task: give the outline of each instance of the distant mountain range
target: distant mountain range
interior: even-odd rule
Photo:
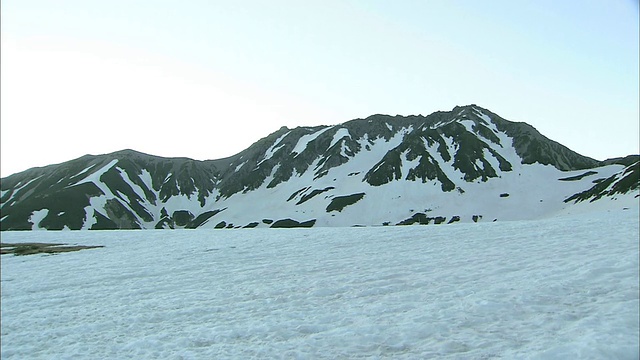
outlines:
[[[88,155],[60,164],[31,169],[1,179],[1,230],[233,228],[272,227],[356,226],[431,224],[531,219],[581,210],[637,206],[640,188],[640,155],[600,161],[583,156],[548,138],[526,123],[512,122],[474,104],[425,116],[398,116],[376,115],[331,126],[282,128],[258,141],[242,152],[224,159],[201,161],[184,158],[164,158],[128,150],[102,155]]]

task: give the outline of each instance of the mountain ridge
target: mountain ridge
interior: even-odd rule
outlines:
[[[52,229],[103,229],[207,227],[324,226],[374,225],[431,222],[444,217],[448,221],[478,221],[482,218],[518,219],[540,216],[564,210],[569,204],[624,195],[637,189],[638,159],[636,155],[600,161],[581,155],[546,137],[529,124],[509,121],[488,110],[473,104],[427,115],[395,116],[378,114],[333,125],[289,128],[283,127],[257,141],[243,151],[223,159],[197,160],[184,157],[166,158],[127,149],[108,154],[83,156],[64,163],[29,169],[2,179],[1,230]],[[500,186],[513,191],[512,197],[525,204],[523,214],[515,216],[495,209],[512,202],[506,195],[500,204],[482,194]],[[548,184],[559,199],[554,199],[537,189],[536,182]],[[539,205],[547,198],[556,205],[543,208],[527,198],[535,194]],[[396,194],[412,197],[406,204],[397,201]],[[599,188],[594,188],[594,178],[602,180]],[[582,177],[583,169],[594,172]],[[560,181],[561,178],[575,178],[571,181]],[[482,200],[492,205],[481,206]],[[414,210],[419,204],[423,211]],[[459,210],[448,205],[453,202]]]

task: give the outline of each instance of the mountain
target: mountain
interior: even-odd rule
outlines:
[[[545,137],[527,123],[511,122],[475,104],[425,116],[398,116],[376,115],[331,126],[282,128],[255,143],[240,153],[225,159],[198,161],[186,158],[164,158],[127,150],[99,156],[88,155],[60,164],[32,169],[1,179],[1,230],[56,229],[114,229],[288,227],[423,224],[529,219],[563,213],[597,203],[618,207],[637,204],[640,183],[638,155],[601,162],[581,155]]]

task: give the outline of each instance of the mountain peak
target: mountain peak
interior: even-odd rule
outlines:
[[[107,155],[111,155],[121,157],[139,157],[143,156],[145,157],[150,156],[154,156],[152,155],[135,150],[131,149],[124,149],[109,154]]]

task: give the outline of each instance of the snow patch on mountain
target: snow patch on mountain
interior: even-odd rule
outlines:
[[[493,124],[492,119],[481,110],[474,107],[473,110],[473,112],[485,122],[488,124]]]
[[[348,129],[344,128],[339,128],[335,133],[329,146],[329,148],[331,148],[339,141],[346,137],[350,138],[351,140],[351,134],[350,134]]]
[[[173,173],[169,172],[165,177],[164,181],[163,179],[163,183],[162,185],[166,184],[172,177],[173,175]]]
[[[435,164],[437,164],[447,178],[456,184],[458,179],[464,179],[464,174],[460,170],[453,167],[453,159],[445,160],[439,150],[439,144],[434,142],[433,144],[429,145],[427,141],[423,139],[424,145],[430,155],[433,159]],[[452,138],[444,136],[443,135],[443,139],[446,145],[446,149],[449,154],[455,154],[456,149],[455,147],[457,146]]]
[[[475,126],[475,122],[471,120],[463,120],[458,122],[463,125],[469,133],[474,133],[473,128]]]
[[[290,152],[293,154],[300,154],[306,150],[308,143],[309,143],[325,132],[334,127],[332,126],[328,127],[326,127],[310,134],[304,135],[299,139],[296,145],[292,151]]]
[[[34,211],[29,218],[29,222],[33,223],[31,231],[32,230],[40,230],[40,222],[48,215],[49,211],[49,209],[42,209],[40,210]]]
[[[193,214],[197,214],[201,212],[202,208],[198,202],[192,200],[189,196],[182,194],[171,197],[162,203],[162,207],[166,208],[168,212],[172,213],[173,211],[180,210],[185,210],[190,212]]]
[[[261,161],[260,161],[255,165],[258,166],[264,162],[272,158],[275,153],[282,148],[286,144],[280,144],[285,137],[291,133],[290,129],[289,131],[277,138],[273,144],[266,150],[264,156]]]
[[[18,184],[18,187],[13,190],[10,197],[8,200],[2,203],[3,208],[5,204],[11,204],[14,199],[15,199],[16,195],[22,191],[25,188],[35,181],[41,178],[43,176],[41,175],[22,184]],[[5,190],[0,197],[2,199],[9,190]]]
[[[409,150],[408,149],[406,150],[400,154],[401,164],[401,171],[404,179],[407,175],[409,171],[415,168],[420,162],[421,158],[417,156],[414,160],[409,160],[408,157]]]
[[[85,215],[85,219],[82,226],[81,230],[88,230],[92,228],[97,222],[97,216],[96,214],[100,212],[101,209],[104,217],[106,203],[108,198],[104,195],[96,197],[89,198],[90,204],[84,208]]]
[[[79,176],[85,173],[94,167],[95,167],[95,164],[91,164],[81,171],[72,177],[74,178]]]
[[[276,164],[272,169],[269,175],[266,177],[261,186],[261,188],[266,188],[271,182],[275,177],[275,175],[279,169],[281,165],[280,164]]]
[[[146,187],[148,189],[152,191],[154,191],[153,184],[153,182],[151,174],[147,169],[142,169],[140,174],[137,175]],[[156,197],[157,199],[157,193],[156,195],[155,193]]]
[[[116,166],[116,170],[119,172],[121,177],[124,181],[124,182],[128,184],[140,199],[145,199],[146,195],[143,189],[137,184],[133,182],[128,173],[124,170]]]
[[[234,172],[238,172],[246,163],[246,161],[241,163],[235,167]]]
[[[106,194],[111,194],[111,191],[100,179],[101,176],[108,171],[118,163],[118,159],[112,159],[109,163],[98,170],[92,173],[83,179],[70,186],[75,186],[80,185],[86,183],[92,183],[96,186],[102,191]]]

